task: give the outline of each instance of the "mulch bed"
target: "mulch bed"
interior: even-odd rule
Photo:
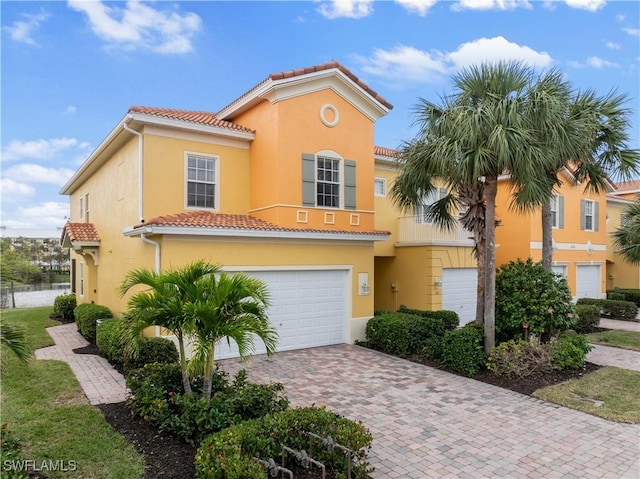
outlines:
[[[167,433],[161,433],[152,425],[131,413],[124,402],[101,405],[97,406],[102,412],[107,422],[116,430],[128,439],[144,457],[146,465],[144,479],[190,479],[195,477],[194,459],[197,449],[188,445],[178,438]],[[556,371],[547,374],[519,379],[508,379],[495,376],[491,371],[481,370],[473,379],[524,394],[529,396],[536,390],[575,378],[579,378],[600,368],[600,366],[587,362],[584,367],[578,370]],[[319,478],[321,473],[316,469],[307,470],[288,464],[293,470],[295,479],[312,479]],[[420,364],[447,371],[441,364],[418,356],[407,359]],[[74,353],[102,355],[94,343],[85,347],[74,349]],[[335,477],[327,471],[327,479]],[[114,366],[122,373],[122,367]]]

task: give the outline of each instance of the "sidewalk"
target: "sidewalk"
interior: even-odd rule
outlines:
[[[607,365],[636,371],[640,371],[640,352],[618,348],[599,345],[592,345],[594,349],[588,353],[586,359],[592,363],[605,366]],[[600,328],[634,331],[640,332],[640,323],[628,321],[624,321],[602,318],[599,324]]]
[[[74,354],[72,350],[87,346],[89,342],[78,332],[75,322],[47,328],[47,331],[55,342],[54,346],[39,349],[35,351],[35,359],[52,360],[60,360],[69,364],[89,401],[93,405],[123,402],[126,397],[127,390],[123,376],[112,367],[106,359],[95,355]]]

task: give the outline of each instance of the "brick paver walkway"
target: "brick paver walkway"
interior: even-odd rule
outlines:
[[[351,345],[335,346],[279,353],[271,358],[258,356],[248,363],[231,360],[220,361],[225,370],[234,372],[245,366],[252,381],[280,381],[284,384],[293,406],[323,405],[347,417],[363,421],[375,436],[370,460],[376,469],[375,478],[528,478],[532,479],[575,478],[624,478],[637,479],[640,475],[639,453],[640,426],[616,423],[476,381]]]
[[[595,364],[613,366],[636,371],[640,371],[640,352],[618,348],[599,345],[591,345],[595,348],[588,353],[586,359]],[[640,322],[625,321],[601,318],[599,325],[602,328],[623,330],[640,332]]]
[[[609,329],[618,329],[632,331],[640,332],[640,322],[626,321],[617,320],[605,318],[601,318],[599,323],[599,327]],[[640,312],[638,318],[640,321]]]
[[[81,336],[75,323],[71,323],[47,328],[47,331],[54,340],[56,345],[36,350],[35,355],[37,359],[61,360],[69,364],[90,403],[94,405],[120,402],[125,400],[127,390],[125,384],[124,377],[111,366],[107,360],[99,356],[94,355],[74,354],[72,350],[89,345],[87,340]]]

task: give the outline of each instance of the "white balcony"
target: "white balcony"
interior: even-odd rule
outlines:
[[[452,230],[447,230],[425,221],[422,216],[407,216],[398,219],[398,245],[433,245],[473,246],[472,233],[463,229],[458,222]]]

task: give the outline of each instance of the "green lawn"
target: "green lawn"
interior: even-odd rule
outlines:
[[[6,365],[2,375],[1,403],[2,409],[2,423],[8,423],[9,430],[21,441],[23,458],[40,464],[44,461],[75,461],[76,471],[46,471],[49,478],[97,478],[130,479],[142,477],[144,465],[142,456],[137,453],[131,444],[108,424],[98,409],[89,405],[68,365],[60,361],[42,361],[33,359],[28,365],[21,364],[6,347],[1,352]],[[18,324],[24,328],[33,349],[51,345],[53,341],[44,329],[57,323],[48,319],[51,307],[2,311],[2,321]]]
[[[640,372],[622,369],[610,366],[606,366],[579,379],[569,381],[542,389],[534,392],[533,396],[543,400],[555,403],[601,417],[612,421],[628,423],[640,423]]]
[[[587,339],[589,343],[626,349],[637,351],[640,351],[640,332],[621,330],[609,330],[609,331],[587,334]]]

